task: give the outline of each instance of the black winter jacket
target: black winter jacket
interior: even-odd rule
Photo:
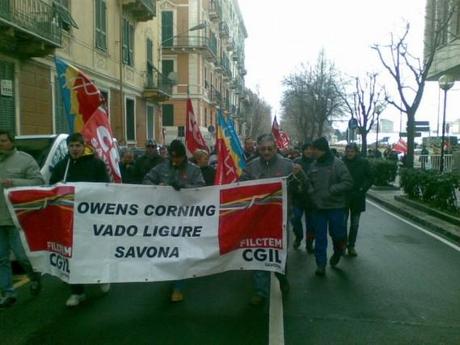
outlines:
[[[365,198],[366,193],[373,183],[373,176],[371,168],[369,163],[367,159],[357,156],[353,159],[348,159],[344,156],[343,160],[349,171],[352,177],[353,182],[353,186],[350,192],[346,194],[346,199],[347,205],[351,210],[353,212],[361,212],[365,211],[366,207]]]
[[[89,154],[81,156],[77,159],[72,159],[69,155],[57,163],[53,169],[50,179],[50,184],[54,184],[59,182],[111,182],[104,162],[93,154]],[[69,165],[66,180],[64,181],[64,177],[68,161]]]

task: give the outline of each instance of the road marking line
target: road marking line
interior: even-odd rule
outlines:
[[[284,345],[284,323],[283,310],[282,295],[279,284],[278,280],[273,272],[271,273],[270,286],[269,317],[269,345]]]
[[[391,215],[401,221],[409,225],[438,240],[443,243],[460,252],[460,247],[449,241],[435,234],[430,231],[425,229],[418,225],[390,211],[379,205],[374,202],[367,200],[367,202],[379,209]]]

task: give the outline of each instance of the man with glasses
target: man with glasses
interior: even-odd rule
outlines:
[[[278,154],[274,137],[270,134],[265,134],[258,137],[257,146],[259,156],[250,162],[244,171],[240,179],[240,181],[279,177],[285,177],[291,175],[303,174],[300,166],[285,158]],[[255,305],[259,305],[264,304],[268,297],[270,282],[270,272],[264,271],[254,271],[254,277],[255,295],[250,299],[250,304]],[[285,294],[289,292],[289,284],[286,275],[276,273],[280,286],[281,291]]]
[[[142,157],[137,158],[134,164],[135,177],[135,181],[137,184],[141,184],[146,174],[153,168],[162,162],[163,162],[164,158],[160,156],[157,145],[155,141],[151,139],[146,141],[145,148],[145,153]]]

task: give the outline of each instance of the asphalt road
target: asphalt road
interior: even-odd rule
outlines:
[[[322,278],[314,276],[314,258],[303,250],[289,252],[289,274],[292,290],[284,301],[284,342],[289,345],[310,344],[460,344],[460,252],[369,204],[368,210],[363,216],[357,247],[359,256],[355,258],[344,257],[336,269],[327,269],[326,277]],[[269,315],[269,307],[255,308],[247,304],[252,292],[250,272],[229,272],[223,274],[187,281],[185,302],[172,305],[168,300],[170,283],[122,284],[114,285],[108,295],[102,295],[96,286],[88,289],[89,299],[77,309],[69,309],[64,306],[68,293],[67,286],[56,279],[48,277],[44,279],[44,290],[38,298],[29,297],[27,285],[19,289],[19,301],[14,307],[0,311],[0,345],[44,344],[218,344],[246,344],[250,345],[269,344],[269,319],[277,315]],[[270,331],[280,332],[280,327]]]

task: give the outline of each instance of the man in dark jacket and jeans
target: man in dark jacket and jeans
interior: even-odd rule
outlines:
[[[339,262],[341,257],[344,253],[346,246],[346,234],[345,211],[346,204],[345,195],[352,187],[352,179],[350,174],[344,163],[330,152],[328,141],[323,137],[314,141],[312,145],[313,149],[313,156],[317,159],[311,166],[307,174],[309,186],[308,193],[311,199],[314,208],[313,213],[313,225],[315,233],[315,254],[317,266],[316,275],[321,276],[325,276],[325,269],[327,261],[327,245],[328,229],[333,241],[334,253],[330,259],[330,266],[335,267]]]
[[[94,155],[94,152],[90,148],[85,146],[84,139],[80,133],[72,133],[67,139],[69,155],[57,163],[52,172],[50,179],[50,184],[54,184],[60,182],[110,182],[105,163]],[[71,307],[77,306],[87,298],[84,292],[84,285],[78,284],[70,284],[71,294],[66,302],[66,306]],[[110,287],[109,283],[100,285],[102,292],[107,293]]]
[[[351,191],[347,195],[346,201],[347,201],[346,219],[350,218],[350,225],[347,244],[348,252],[349,256],[357,256],[355,245],[359,226],[360,214],[365,211],[366,204],[365,199],[366,193],[373,183],[373,178],[371,168],[369,162],[364,158],[360,157],[358,146],[354,143],[346,145],[345,154],[343,160],[351,175],[353,180],[353,186]]]

